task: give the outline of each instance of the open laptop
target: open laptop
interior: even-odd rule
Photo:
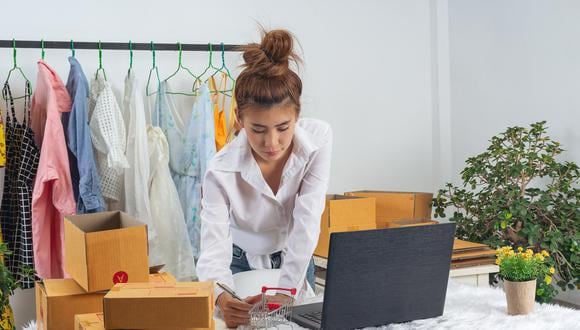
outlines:
[[[455,229],[455,223],[340,233],[331,233],[323,303],[295,306],[292,315],[292,321],[304,327],[312,329],[349,329],[383,325],[436,317],[443,314]]]

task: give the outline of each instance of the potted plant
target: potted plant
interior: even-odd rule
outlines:
[[[535,254],[530,248],[525,250],[519,246],[516,253],[510,245],[496,249],[497,255],[496,263],[500,268],[499,276],[504,280],[504,289],[506,293],[508,315],[518,315],[527,314],[533,311],[535,300],[536,284],[538,277],[542,277],[545,283],[550,284],[552,279],[552,275],[555,271],[554,267],[547,268],[546,262],[549,255],[545,250]]]
[[[0,240],[0,330],[11,330],[15,329],[13,315],[9,303],[9,297],[13,295],[15,290],[20,287],[21,280],[15,280],[12,274],[4,264],[4,257],[10,255],[11,253],[6,244]],[[24,267],[19,275],[20,279],[35,278],[35,271],[29,267]]]
[[[578,185],[580,181],[580,173],[578,165],[569,161],[560,162],[556,159],[563,151],[559,143],[551,139],[546,133],[546,121],[533,123],[529,128],[519,127],[510,127],[504,132],[491,138],[490,145],[485,152],[467,159],[465,169],[461,172],[462,186],[456,186],[448,182],[433,200],[435,217],[445,217],[445,212],[449,207],[453,213],[449,220],[457,222],[457,234],[458,238],[489,244],[495,248],[506,245],[514,247],[521,246],[531,249],[536,252],[547,250],[550,256],[550,264],[555,270],[554,280],[562,290],[577,288],[580,284],[580,190]],[[540,278],[536,290],[536,299],[541,302],[550,301],[557,293],[557,289]]]

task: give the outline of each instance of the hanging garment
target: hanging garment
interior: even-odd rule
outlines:
[[[160,86],[156,104],[152,118],[154,125],[161,127],[167,138],[169,144],[170,164],[171,173],[177,189],[183,210],[191,244],[195,258],[199,257],[200,229],[201,181],[209,161],[216,152],[214,131],[215,127],[210,93],[206,83],[200,87],[200,94],[196,97],[190,117],[188,122],[179,114],[173,102],[167,82],[162,82]]]
[[[123,112],[124,122],[127,126],[127,139],[126,156],[129,166],[124,171],[124,211],[135,217],[147,225],[149,246],[149,265],[159,265],[164,263],[159,246],[157,233],[151,219],[151,208],[149,200],[149,192],[148,185],[150,172],[149,167],[149,153],[147,141],[147,130],[145,119],[144,106],[142,96],[139,92],[134,73],[131,71],[125,79],[125,86],[123,104]]]
[[[227,128],[224,107],[225,109],[226,95],[222,92],[220,101],[220,90],[224,90],[227,79],[227,75],[224,73],[222,73],[219,88],[217,87],[214,76],[210,76],[209,81],[209,86],[212,96],[215,130],[215,137],[216,151],[218,151],[225,146],[227,139]]]
[[[5,132],[4,121],[3,119],[4,117],[2,113],[3,112],[1,108],[0,109],[0,167],[4,167],[6,164],[6,151]]]
[[[24,101],[24,114],[22,123],[17,120],[14,103],[9,84],[4,84],[3,95],[9,102],[10,111],[6,115],[7,162],[5,172],[4,190],[0,212],[0,221],[4,239],[13,255],[6,256],[5,262],[7,267],[17,281],[21,281],[21,288],[26,289],[34,286],[34,279],[27,279],[19,275],[24,267],[34,268],[33,238],[32,227],[32,202],[33,184],[39,161],[39,151],[34,141],[34,134],[30,126],[30,83],[26,82],[26,93]]]
[[[110,85],[101,75],[91,83],[89,103],[89,123],[91,131],[91,136],[96,156],[98,170],[101,181],[102,194],[109,205],[109,209],[119,207],[116,204],[120,202],[123,195],[123,177],[124,169],[129,166],[125,156],[126,142],[125,124],[121,112]]]
[[[68,92],[71,97],[72,105],[70,112],[66,112],[62,113],[62,121],[65,131],[65,135],[68,147],[68,153],[70,164],[70,170],[74,196],[77,203],[77,214],[89,213],[100,212],[105,210],[105,205],[101,191],[100,179],[98,175],[93,149],[88,122],[88,102],[89,86],[85,75],[79,62],[73,57],[69,57],[70,69],[66,87]]]
[[[39,163],[35,181],[32,199],[32,221],[35,268],[40,278],[62,278],[66,276],[64,268],[64,216],[75,214],[76,207],[70,174],[70,167],[67,148],[60,114],[71,111],[71,99],[64,84],[53,69],[44,62],[39,60],[38,67],[37,86],[33,96],[31,108],[31,123],[36,127],[42,127],[42,133],[34,134],[41,138]]]
[[[163,269],[175,275],[178,280],[191,280],[196,278],[193,253],[178,194],[169,169],[169,147],[165,136],[160,128],[150,126],[147,130],[150,161],[149,195],[152,215],[152,223],[156,230],[158,238],[158,249],[162,255],[163,261],[166,265]]]
[[[238,134],[238,132],[241,130],[237,121],[236,110],[236,102],[235,97],[232,97],[231,100],[230,104],[230,108],[227,120],[227,134],[226,143],[228,143],[234,140]],[[235,95],[235,89],[232,93],[232,95]]]

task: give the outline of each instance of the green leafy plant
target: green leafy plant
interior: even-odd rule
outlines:
[[[563,152],[559,143],[550,139],[546,134],[546,121],[533,123],[530,128],[512,127],[491,139],[491,144],[485,152],[467,159],[465,169],[460,173],[464,186],[458,187],[448,182],[433,200],[436,217],[445,217],[445,211],[451,208],[453,213],[449,220],[457,222],[457,236],[463,239],[485,243],[495,248],[505,245],[514,247],[522,246],[537,252],[546,249],[550,255],[550,265],[556,269],[555,279],[562,290],[578,288],[580,284],[580,191],[579,186],[580,172],[578,165],[570,161],[559,162],[555,158]],[[538,282],[536,299],[540,301],[549,301],[557,294],[557,290],[540,278]]]
[[[6,244],[0,241],[0,313],[3,317],[0,321],[0,329],[8,329],[15,326],[11,325],[8,327],[4,327],[9,320],[3,319],[8,312],[7,308],[9,305],[9,299],[16,289],[20,288],[21,280],[15,280],[12,274],[4,264],[3,261],[5,257],[11,255],[12,253],[8,248]],[[23,267],[20,274],[19,273],[21,279],[35,278],[35,270],[29,267]]]

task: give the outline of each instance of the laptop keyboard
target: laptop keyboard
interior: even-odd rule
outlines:
[[[322,316],[322,312],[320,311],[314,311],[308,313],[300,314],[300,316],[313,322],[320,324],[321,322]]]

